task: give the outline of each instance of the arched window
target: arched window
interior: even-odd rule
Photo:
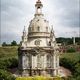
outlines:
[[[37,67],[40,68],[41,68],[41,55],[38,55],[37,58]]]
[[[40,31],[40,27],[38,25],[37,30],[38,31]]]
[[[46,27],[46,32],[48,32],[48,27]]]
[[[31,32],[31,27],[29,27],[29,31]]]
[[[32,33],[34,31],[34,27],[32,27]]]
[[[49,55],[47,55],[47,66],[48,68],[51,67],[51,56]]]

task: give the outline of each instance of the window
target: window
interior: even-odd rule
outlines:
[[[38,31],[40,31],[40,27],[38,25],[37,30]]]
[[[41,68],[41,55],[38,55],[37,58],[37,67],[40,68]]]
[[[47,66],[48,68],[51,67],[51,56],[49,55],[47,55]]]
[[[28,31],[31,31],[31,27],[27,28],[30,30]]]
[[[32,31],[34,31],[34,27],[32,27]]]
[[[35,45],[40,45],[40,40],[36,40],[35,43]]]
[[[46,22],[46,20],[43,21]]]
[[[46,32],[48,32],[48,27],[46,27]]]
[[[37,23],[39,20],[38,18]]]

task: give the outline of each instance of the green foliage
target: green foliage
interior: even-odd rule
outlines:
[[[66,68],[70,69],[73,73],[75,70],[75,61],[71,61],[70,59],[62,58],[60,60],[60,65],[65,67]]]
[[[15,77],[13,76],[11,76],[13,75],[5,70],[0,69],[0,80],[15,80]]]
[[[18,67],[18,60],[15,58],[9,58],[7,64],[8,62],[7,68],[14,68]]]
[[[17,57],[17,51],[18,47],[16,46],[17,47],[12,46],[8,46],[6,47],[0,47],[0,70],[2,69],[5,73],[6,70],[8,70],[8,68],[12,68],[16,67],[17,65],[16,66],[17,62],[16,60],[18,60],[14,57]],[[59,63],[63,65],[61,66],[64,66],[72,71],[73,72],[73,76],[69,78],[71,79],[68,80],[80,80],[80,75],[79,77],[80,71],[79,73],[80,69],[80,53],[65,53],[60,56],[61,59],[65,58],[68,60],[62,60],[64,61],[60,60],[61,61],[63,61]],[[53,80],[51,77],[49,80]],[[1,77],[0,80],[3,80]],[[15,80],[13,79],[11,79],[11,80]],[[6,80],[8,79],[3,79]],[[9,76],[8,74],[7,76]],[[63,63],[62,64],[62,62],[63,62]],[[71,64],[70,65],[70,63],[71,63]],[[13,66],[14,66],[15,67],[13,67]],[[66,66],[67,66],[68,67],[66,67]],[[69,68],[69,66],[70,66],[70,67]],[[0,72],[1,72],[2,71],[0,71]],[[5,75],[5,74],[4,73],[4,75]],[[10,75],[11,75],[11,74],[10,73]],[[10,80],[10,79],[9,79],[9,80]]]
[[[62,80],[61,77],[47,77],[39,76],[36,76],[32,77],[19,77],[15,79],[17,80]]]
[[[76,37],[75,40],[76,41],[79,46],[80,44],[80,37]]]
[[[67,51],[68,53],[72,53],[77,51],[73,48],[68,48]]]
[[[0,61],[0,69],[5,69],[10,68],[14,68],[18,67],[18,60],[15,58],[7,58],[9,59],[1,60]]]
[[[17,53],[19,53],[17,51],[18,47],[16,46],[8,46],[6,47],[0,47],[0,60],[3,59],[14,57],[17,57]]]
[[[17,42],[13,40],[11,43],[11,46],[17,46]]]
[[[73,75],[66,80],[80,80],[80,53],[66,53],[61,55],[60,64],[62,66],[69,69],[70,71],[71,69],[72,74]]]
[[[56,42],[61,43],[66,45],[70,45],[73,44],[73,38],[68,38],[60,37],[55,39],[58,41]],[[75,37],[75,40],[78,45],[80,45],[80,37]]]
[[[18,66],[17,53],[17,48],[19,47],[16,47],[12,46],[14,47],[8,46],[3,46],[5,47],[0,47],[0,80],[15,80],[15,77],[13,76],[12,75],[8,70],[14,68],[16,68]]]
[[[75,73],[73,73],[77,76],[79,76],[80,72],[80,62],[77,62],[75,65]]]
[[[63,58],[64,58],[68,59],[72,61],[79,62],[80,58],[80,53],[76,53],[78,52],[74,53],[62,53],[64,54],[60,55],[60,59]]]
[[[64,44],[67,45],[73,44],[73,42],[72,38],[68,38],[60,37],[55,39],[57,40],[57,43],[62,43],[64,46]]]
[[[16,58],[9,58],[7,59],[1,59],[0,62],[0,80],[15,80],[15,78],[16,77],[12,76],[12,74],[7,71],[8,69],[15,68],[18,66],[18,62]]]
[[[3,41],[2,46],[7,46],[6,42],[4,42]]]

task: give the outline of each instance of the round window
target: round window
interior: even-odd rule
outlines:
[[[40,40],[36,40],[35,43],[35,45],[40,45]]]

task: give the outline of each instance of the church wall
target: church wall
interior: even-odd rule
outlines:
[[[50,39],[49,38],[45,39],[47,38],[34,38],[36,39],[30,38],[32,39],[29,39],[27,43],[27,47],[36,47],[37,45],[35,45],[35,41],[38,40],[40,40],[40,45],[38,45],[40,47],[47,47]]]

